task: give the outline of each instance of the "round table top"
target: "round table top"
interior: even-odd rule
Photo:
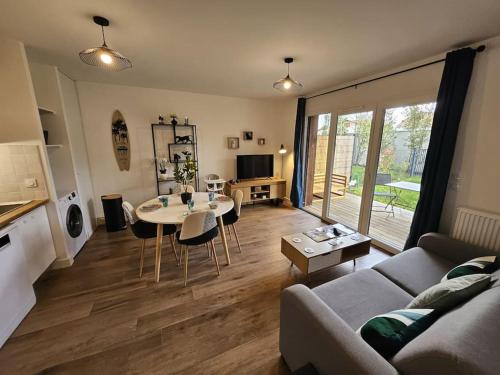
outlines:
[[[168,207],[162,207],[153,211],[142,211],[142,206],[155,203],[161,204],[158,198],[151,199],[143,203],[136,209],[136,213],[139,219],[148,222],[159,224],[182,224],[186,218],[188,210],[187,205],[183,204],[181,200],[180,194],[167,195],[169,196]],[[194,212],[206,210],[210,210],[208,197],[208,193],[204,192],[195,192],[192,197],[194,204]],[[234,206],[234,201],[232,199],[225,201],[217,201],[218,207],[212,210],[217,217],[229,212]],[[215,194],[215,198],[221,196],[220,194]]]

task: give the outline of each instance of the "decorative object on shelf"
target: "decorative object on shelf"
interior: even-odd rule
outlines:
[[[164,118],[161,114],[160,116],[159,114],[158,119],[160,125],[164,125]]]
[[[116,159],[120,170],[130,170],[130,146],[127,126],[123,116],[119,110],[115,110],[112,116],[112,137],[113,147]]]
[[[175,113],[171,113],[173,114],[170,114],[171,122],[172,125],[176,125],[178,124],[177,119],[177,115]]]
[[[294,59],[291,57],[287,57],[283,59],[285,60],[284,61],[287,65],[287,73],[286,77],[283,78],[275,82],[274,81],[273,88],[274,88],[282,92],[295,92],[301,89],[303,86],[302,84],[294,80],[290,77],[290,64],[294,62]]]
[[[184,187],[181,193],[181,199],[183,204],[187,204],[188,201],[192,199],[192,193],[188,193],[188,185],[190,185],[195,177],[197,172],[197,166],[195,162],[191,160],[191,155],[186,155],[186,159],[184,163],[181,167],[179,163],[175,165],[174,173],[175,181]]]
[[[244,131],[243,134],[243,139],[246,140],[253,140],[253,132],[251,131]]]
[[[229,137],[227,138],[228,144],[228,148],[231,149],[238,149],[239,147],[239,138],[237,137]]]
[[[184,125],[189,125],[189,119],[190,118],[186,117],[184,119]]]
[[[265,145],[265,138],[258,138],[258,145]]]
[[[188,134],[187,136],[175,136],[175,143],[178,144],[184,144],[193,143],[191,138]]]
[[[281,156],[281,172],[280,177],[283,178],[284,160],[284,154],[288,153],[287,152],[287,151],[283,144],[281,144],[279,151],[278,151]]]
[[[173,172],[174,168],[173,167],[167,158],[158,158],[157,161],[159,175],[158,178],[161,181],[165,181],[171,179],[174,177]]]
[[[132,67],[131,61],[117,51],[109,48],[106,43],[104,32],[104,27],[110,26],[109,20],[103,17],[98,16],[94,16],[93,21],[101,27],[103,42],[101,47],[92,48],[84,50],[79,53],[80,59],[86,64],[99,67],[107,70],[116,71],[120,71]]]

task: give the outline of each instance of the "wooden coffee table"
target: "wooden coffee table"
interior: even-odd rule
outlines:
[[[369,254],[371,241],[371,238],[363,235],[356,232],[356,233],[336,238],[338,245],[331,245],[329,240],[317,242],[302,233],[299,233],[283,236],[281,243],[281,252],[296,266],[306,275],[330,267],[352,260],[355,262],[356,258]]]

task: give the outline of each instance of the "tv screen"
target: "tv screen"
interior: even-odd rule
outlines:
[[[273,166],[274,162],[274,156],[271,154],[267,155],[237,155],[237,179],[244,179],[259,178],[272,177],[274,174]]]

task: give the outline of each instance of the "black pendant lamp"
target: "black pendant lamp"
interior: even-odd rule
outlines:
[[[132,67],[132,64],[130,60],[118,52],[108,47],[106,43],[104,32],[104,28],[110,25],[109,20],[103,17],[95,16],[92,18],[97,25],[101,26],[103,42],[102,47],[91,48],[81,51],[79,55],[82,61],[86,64],[99,67],[107,70],[116,71],[120,71]]]
[[[290,72],[289,68],[291,63],[295,60],[291,57],[287,57],[283,59],[285,60],[284,61],[287,65],[287,76],[277,81],[273,84],[273,88],[274,88],[282,92],[288,93],[291,92],[295,92],[301,89],[303,86],[302,84],[296,81],[290,77]]]

